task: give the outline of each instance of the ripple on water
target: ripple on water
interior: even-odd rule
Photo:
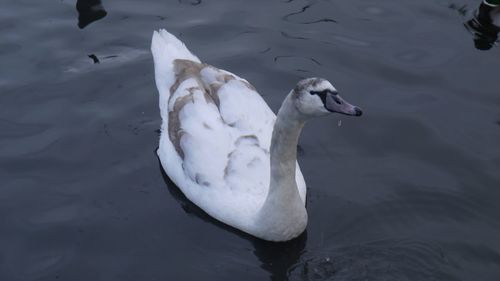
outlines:
[[[307,11],[310,11],[316,3],[312,3],[302,7],[300,10],[290,13],[286,14],[283,18],[283,20],[291,23],[302,24],[306,24],[329,23],[337,23],[337,20],[330,17],[330,13],[322,12],[319,10],[312,15]],[[318,14],[324,14],[324,16],[320,15],[318,18]]]
[[[437,245],[411,240],[393,240],[389,239],[348,246],[308,252],[301,259],[289,272],[290,280],[340,280],[358,281],[374,280],[387,281],[454,280],[458,278],[447,273],[448,267],[456,267],[453,261],[445,255],[442,249]]]
[[[30,219],[31,223],[36,224],[52,224],[67,223],[75,220],[79,217],[80,211],[80,206],[74,202],[70,202],[65,205],[55,207],[51,207],[41,211],[34,216]]]
[[[65,258],[65,251],[53,251],[49,253],[42,253],[32,254],[28,259],[26,263],[28,266],[20,272],[22,272],[21,275],[26,278],[38,278],[41,276],[54,275],[49,273],[57,272],[57,270],[63,266]]]
[[[124,47],[120,48],[111,48],[107,50],[103,50],[97,54],[90,54],[96,57],[99,62],[99,66],[95,66],[95,59],[89,59],[89,55],[83,55],[77,60],[71,64],[66,67],[65,72],[72,73],[84,73],[94,71],[109,71],[109,69],[116,68],[124,65],[133,63],[139,60],[148,56],[149,52],[145,50],[135,49],[133,48]]]
[[[28,137],[40,134],[47,130],[49,126],[45,124],[41,124],[31,123],[33,124],[14,122],[0,119],[0,128],[3,128],[0,132],[0,138],[4,139],[15,138],[19,138]]]
[[[333,38],[338,42],[343,43],[350,46],[357,47],[366,47],[370,46],[370,43],[366,41],[354,38],[348,36],[338,35],[334,35]]]
[[[496,280],[500,269],[498,198],[500,156],[495,141],[500,135],[498,87],[495,82],[499,61],[495,51],[478,54],[463,26],[480,1],[469,7],[455,0],[419,1],[356,1],[282,0],[273,1],[193,0],[102,1],[109,15],[81,30],[77,25],[76,0],[53,1],[7,0],[0,10],[0,62],[9,69],[0,73],[0,226],[0,280],[161,280],[233,280],[235,275],[247,280],[323,280],[367,281]],[[152,29],[165,28],[182,39],[200,59],[238,74],[252,82],[275,112],[299,76],[321,76],[334,80],[346,98],[366,109],[367,114],[358,120],[342,118],[342,128],[327,119],[310,122],[301,139],[300,163],[311,188],[307,207],[311,218],[307,233],[291,243],[271,245],[218,223],[190,202],[177,202],[168,194],[171,183],[164,184],[154,151],[159,139],[153,131],[161,127],[149,45]],[[95,64],[87,55],[94,53],[101,64]],[[202,222],[191,215],[202,213]]]
[[[58,130],[54,130],[42,129],[44,130],[29,132],[24,132],[25,135],[21,136],[7,138],[3,138],[0,142],[0,157],[15,157],[27,155],[41,152],[49,148],[57,143],[60,138]],[[14,133],[20,134],[24,133],[20,131]],[[12,135],[14,132],[10,132]]]

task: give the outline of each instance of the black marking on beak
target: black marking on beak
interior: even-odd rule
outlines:
[[[326,99],[326,97],[327,94],[331,94],[335,96],[338,95],[338,92],[329,90],[330,89],[326,89],[322,91],[310,91],[309,93],[312,95],[317,95],[321,97],[323,100],[323,95]]]
[[[363,110],[362,112],[361,108],[357,107],[355,107],[355,116],[360,116],[363,114]]]
[[[326,109],[328,110],[328,108],[326,106],[326,101],[328,94],[333,95],[331,96],[336,97],[338,94],[338,92],[329,90],[330,89],[326,89],[322,91],[310,91],[309,93],[312,95],[318,95],[322,101]],[[335,101],[338,103],[338,102],[337,98]]]

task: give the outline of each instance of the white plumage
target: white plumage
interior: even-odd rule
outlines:
[[[293,173],[293,183],[289,182],[284,195],[276,195],[276,200],[289,200],[282,205],[271,200],[271,145],[276,116],[261,97],[247,81],[229,72],[204,64],[194,55],[176,37],[164,30],[153,33],[151,49],[154,59],[156,84],[160,95],[160,106],[162,121],[161,134],[158,154],[163,168],[174,183],[180,188],[187,198],[218,220],[261,238],[274,241],[287,240],[297,236],[303,231],[307,223],[307,216],[305,211],[306,185],[297,163],[292,167],[279,164],[282,173],[286,172]],[[296,162],[296,147],[284,156],[278,163]],[[313,86],[334,89],[325,79]],[[319,98],[308,102],[318,103]],[[328,112],[325,108],[321,102],[322,111]],[[279,183],[288,182],[283,179]]]

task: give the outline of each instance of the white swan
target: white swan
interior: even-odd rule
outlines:
[[[313,117],[324,116],[332,112],[361,116],[361,110],[344,101],[328,81],[318,78],[311,78],[300,81],[284,100],[277,117],[253,87],[245,80],[231,73],[200,62],[176,37],[164,30],[153,33],[151,48],[154,60],[156,84],[159,92],[159,103],[162,119],[161,134],[158,153],[162,166],[170,178],[189,199],[214,218],[257,237],[272,241],[285,241],[296,237],[303,232],[307,224],[307,213],[305,208],[306,188],[303,177],[296,161],[296,148],[300,132],[305,122]]]

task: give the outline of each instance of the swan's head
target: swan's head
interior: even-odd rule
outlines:
[[[352,105],[343,99],[342,99],[333,85],[328,81],[321,78],[310,78],[299,81],[294,90],[295,104],[297,109],[303,114],[310,117],[323,116],[332,113],[339,113],[347,115],[356,116],[362,115],[362,111],[359,107]]]

